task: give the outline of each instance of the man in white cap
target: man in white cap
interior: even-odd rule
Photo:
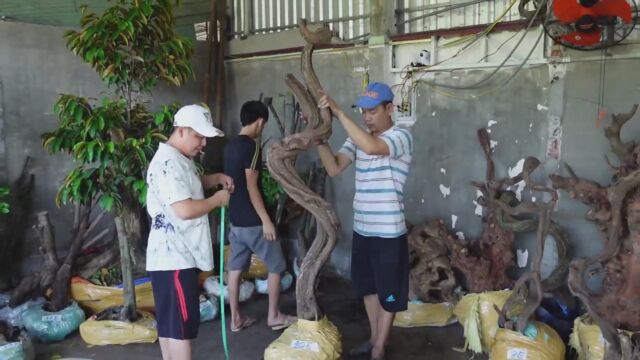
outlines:
[[[196,338],[200,321],[198,272],[213,270],[213,248],[207,214],[215,208],[227,205],[233,186],[233,179],[223,174],[201,176],[192,158],[203,151],[207,137],[224,136],[222,132],[213,126],[210,111],[200,105],[189,105],[181,108],[174,116],[174,130],[166,143],[161,143],[149,166],[147,174],[147,210],[152,220],[148,243],[146,268],[151,277],[157,320],[158,333],[163,359],[191,359],[191,339]],[[222,185],[223,189],[208,198],[204,198],[204,190]]]

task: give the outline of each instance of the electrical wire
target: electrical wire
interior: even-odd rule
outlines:
[[[497,17],[494,21],[481,32],[476,34],[470,35],[457,40],[452,41],[444,45],[444,47],[448,47],[457,45],[463,42],[465,38],[470,37],[477,37],[475,38],[483,37],[489,34],[494,29],[496,25],[503,21],[502,20],[511,10],[519,0],[512,0],[508,7],[503,11],[501,15]]]
[[[488,89],[479,93],[474,93],[473,95],[464,97],[465,96],[460,96],[453,93],[440,90],[435,86],[431,85],[427,82],[423,80],[419,80],[414,84],[413,88],[414,92],[416,86],[421,83],[425,83],[433,88],[435,92],[439,93],[446,96],[462,100],[470,100],[490,94],[502,89],[506,86],[513,80],[526,64],[537,47],[540,41],[545,33],[541,31],[536,41],[532,47],[527,55],[517,68],[505,81],[498,85],[494,87]]]
[[[477,61],[479,63],[494,55],[498,53],[502,47],[512,40],[515,36],[519,34],[521,32],[514,32],[511,36],[501,43],[493,52],[486,55]]]
[[[525,38],[528,32],[531,28],[536,20],[537,15],[542,8],[538,8],[535,15],[531,19],[522,35],[514,47],[505,58],[492,72],[482,79],[473,84],[461,86],[422,80],[422,82],[427,84],[431,86],[437,86],[451,89],[460,90],[473,90],[481,88],[487,85],[483,85],[488,81],[499,71],[503,68],[506,63],[520,46]],[[540,35],[535,45],[532,50],[536,47],[541,37]],[[545,34],[542,31],[541,34]]]
[[[463,3],[450,5],[432,12],[404,20],[400,22],[396,23],[396,26],[404,25],[404,24],[440,14],[445,12],[468,6],[475,5],[483,2],[487,2],[491,0],[476,0]]]
[[[407,87],[407,83],[412,80],[414,71],[423,71],[442,64],[460,55],[469,49],[481,39],[488,35],[495,27],[508,13],[511,9],[519,0],[512,0],[509,6],[490,24],[481,32],[476,34],[470,35],[457,40],[455,40],[444,45],[441,47],[449,47],[454,44],[458,44],[466,41],[467,43],[454,54],[447,58],[431,65],[417,69],[414,69],[411,64],[408,64],[403,67],[400,72],[401,83],[393,85],[392,90],[399,86],[401,87],[400,94],[404,99],[408,94]],[[512,36],[509,40],[514,37]]]
[[[596,112],[596,122],[598,128],[604,116],[603,112],[603,108],[605,93],[606,68],[606,48],[601,48],[601,56],[599,74],[599,85],[598,100],[598,104]]]

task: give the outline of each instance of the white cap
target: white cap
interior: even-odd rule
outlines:
[[[202,106],[193,104],[195,105],[188,105],[180,108],[174,117],[174,121],[173,125],[177,127],[190,127],[202,136],[209,137],[224,136],[224,133],[220,130],[213,126],[212,117],[208,109]]]

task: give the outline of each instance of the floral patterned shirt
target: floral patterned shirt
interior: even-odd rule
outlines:
[[[147,250],[146,267],[147,271],[162,271],[192,268],[198,268],[203,271],[209,271],[213,269],[213,253],[210,229],[207,215],[189,220],[181,220],[172,209],[171,204],[188,199],[200,200],[204,198],[204,193],[199,173],[193,161],[168,144],[161,143],[150,164],[147,174],[147,210],[151,218],[151,230],[149,236]]]

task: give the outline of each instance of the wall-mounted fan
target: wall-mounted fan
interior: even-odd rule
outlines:
[[[594,50],[609,47],[617,44],[626,38],[633,30],[635,26],[635,16],[637,12],[636,0],[553,0],[546,4],[550,7],[547,15],[543,22],[545,30],[549,36],[566,47],[582,50]]]

